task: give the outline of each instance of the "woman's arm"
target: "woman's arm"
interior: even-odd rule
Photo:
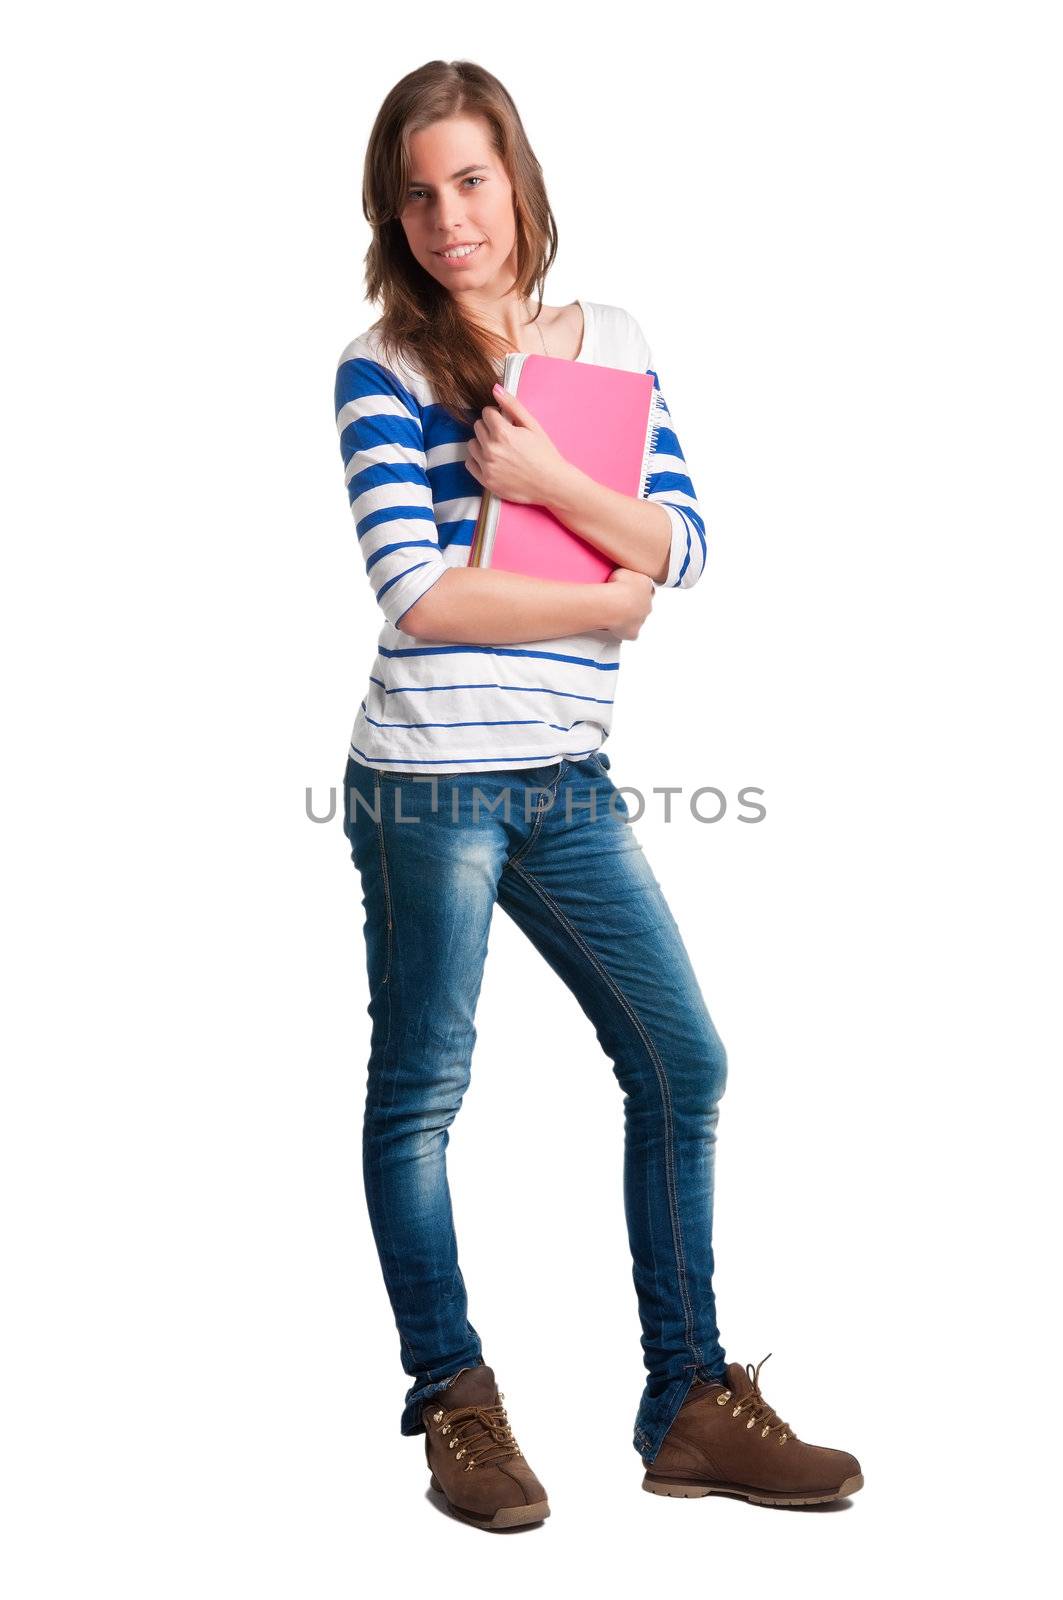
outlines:
[[[334,402],[346,483],[359,546],[377,602],[391,624],[406,630],[405,614],[448,572],[437,534],[419,404],[395,372],[370,356],[362,341],[353,341],[341,357],[335,379]]]
[[[665,584],[670,572],[673,526],[665,507],[659,503],[626,495],[598,482],[570,463],[566,463],[566,470],[551,495],[549,509],[567,528],[581,536],[614,561],[650,577],[654,583]]]
[[[533,642],[600,629],[612,630],[619,638],[634,638],[652,603],[652,588],[643,574],[618,568],[605,583],[576,583],[543,579],[499,569],[450,567],[428,592],[404,614],[402,630],[426,641],[500,644]]]

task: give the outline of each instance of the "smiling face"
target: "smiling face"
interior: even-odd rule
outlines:
[[[439,121],[412,135],[409,141],[411,179],[400,218],[411,252],[422,267],[454,295],[504,295],[512,286],[516,269],[516,230],[512,185],[492,145],[488,123],[478,116],[457,116]],[[454,256],[443,254],[449,248],[460,252]]]

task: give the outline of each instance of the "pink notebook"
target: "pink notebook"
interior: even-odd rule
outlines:
[[[652,375],[526,352],[511,352],[506,358],[502,382],[534,415],[564,457],[597,481],[632,497],[645,494],[650,462],[659,428],[658,395]],[[511,503],[485,490],[472,543],[469,564],[571,582],[605,582],[617,564],[565,526],[544,505]]]

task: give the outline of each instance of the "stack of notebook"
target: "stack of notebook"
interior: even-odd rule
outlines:
[[[659,396],[652,375],[531,353],[512,352],[506,356],[502,386],[520,400],[542,426],[563,457],[599,482],[629,496],[643,497],[648,489],[649,467],[660,425]],[[560,522],[545,506],[507,501],[485,489],[472,543],[469,564],[571,582],[605,582],[617,564]]]

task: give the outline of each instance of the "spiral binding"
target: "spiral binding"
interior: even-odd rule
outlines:
[[[655,451],[659,433],[664,416],[661,391],[655,387],[652,392],[652,401],[649,424],[643,459],[640,483],[640,498],[646,498],[649,493],[650,464]]]

